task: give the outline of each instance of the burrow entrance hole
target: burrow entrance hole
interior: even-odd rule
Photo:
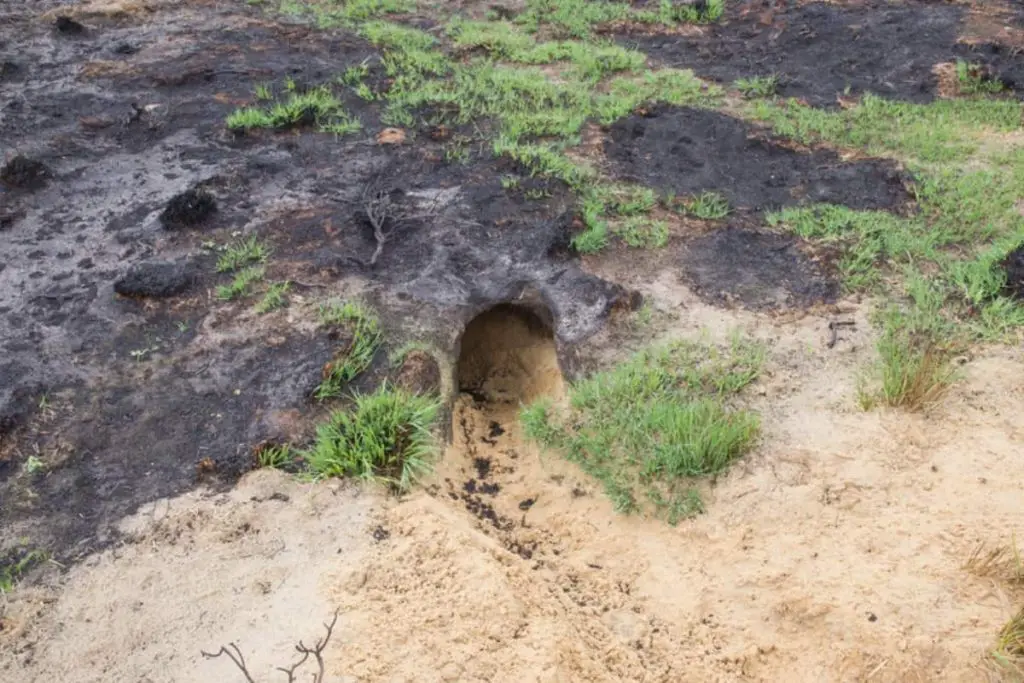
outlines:
[[[468,324],[462,338],[457,372],[459,391],[471,395],[477,402],[495,406],[517,406],[545,395],[555,395],[563,389],[563,379],[558,363],[552,325],[546,320],[547,316],[525,307],[502,303],[479,315]]]

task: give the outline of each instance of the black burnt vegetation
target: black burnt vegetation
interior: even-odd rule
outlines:
[[[216,198],[207,190],[200,188],[192,188],[172,197],[168,202],[160,217],[163,224],[167,229],[192,228],[200,225],[209,220],[217,212],[217,205]]]
[[[40,161],[23,155],[15,155],[0,170],[0,182],[12,188],[32,190],[41,188],[45,185],[51,174],[46,165]]]

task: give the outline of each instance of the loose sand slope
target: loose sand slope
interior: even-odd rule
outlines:
[[[982,657],[1017,603],[999,585],[966,572],[961,565],[979,540],[1004,543],[1024,521],[1019,470],[1024,362],[1020,352],[1001,349],[980,353],[963,366],[964,377],[940,409],[928,416],[859,411],[853,404],[853,368],[869,359],[865,324],[829,352],[820,345],[820,318],[775,325],[744,316],[727,319],[677,291],[686,312],[673,334],[736,323],[772,343],[770,371],[753,390],[765,418],[764,445],[707,493],[708,513],[673,529],[662,522],[617,516],[591,482],[554,456],[541,456],[520,442],[512,405],[462,395],[455,414],[455,438],[431,486],[399,502],[344,486],[303,485],[266,471],[250,475],[228,496],[176,498],[129,522],[137,541],[74,568],[59,586],[18,590],[6,608],[3,656],[7,681],[239,681],[227,660],[203,661],[198,652],[235,639],[258,679],[271,680],[270,667],[288,662],[291,641],[319,636],[319,623],[339,607],[342,615],[327,656],[331,680],[390,681],[731,681],[915,681],[986,680]],[[481,390],[492,399],[528,380],[535,391],[558,389],[544,340],[524,327],[516,332],[505,364],[485,379]],[[539,375],[514,369],[522,358],[532,358]]]

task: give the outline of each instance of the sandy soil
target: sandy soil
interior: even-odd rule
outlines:
[[[983,660],[995,634],[1020,601],[1004,587],[966,572],[962,565],[978,542],[1005,543],[1024,521],[1016,459],[1021,449],[1024,353],[999,347],[963,360],[963,380],[930,415],[859,411],[853,402],[856,368],[871,359],[866,308],[849,303],[846,314],[860,322],[830,350],[823,343],[824,316],[787,321],[711,308],[665,278],[648,285],[660,308],[654,315],[665,335],[722,335],[737,326],[770,343],[771,367],[752,392],[766,429],[760,449],[707,489],[708,513],[673,528],[662,522],[616,515],[591,481],[555,456],[539,454],[519,439],[510,395],[560,390],[552,343],[521,321],[503,330],[481,328],[476,348],[491,347],[503,361],[480,377],[482,395],[460,397],[452,424],[455,438],[430,485],[401,501],[341,484],[302,484],[274,472],[255,472],[228,494],[195,493],[168,500],[125,522],[131,540],[35,587],[24,587],[5,600],[0,660],[6,681],[242,681],[227,660],[203,660],[199,651],[237,641],[257,680],[275,680],[270,668],[289,662],[291,642],[321,636],[320,623],[340,607],[341,618],[328,652],[328,681],[965,681],[996,680]]]

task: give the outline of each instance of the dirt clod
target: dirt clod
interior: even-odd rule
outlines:
[[[1006,283],[1005,287],[1008,292],[1019,299],[1024,299],[1024,243],[1009,253],[1002,262],[1002,267],[1005,271],[1006,275]]]
[[[217,203],[215,197],[207,191],[199,188],[192,188],[176,195],[170,199],[165,209],[161,215],[161,220],[166,228],[170,229],[196,226],[208,220],[217,210]]]
[[[46,165],[39,161],[22,155],[16,155],[0,170],[0,181],[13,188],[26,189],[39,189],[44,185],[51,174]]]
[[[892,209],[908,201],[902,174],[892,162],[879,160],[845,162],[832,150],[797,151],[767,137],[751,125],[725,114],[696,108],[661,106],[650,109],[645,115],[625,118],[612,125],[605,151],[623,179],[641,182],[678,195],[694,195],[707,191],[717,192],[725,197],[733,208],[758,211],[805,203],[826,202],[858,209]]]
[[[440,369],[436,360],[430,353],[418,349],[409,352],[405,357],[395,379],[396,385],[413,393],[426,394],[434,394],[440,390]]]
[[[114,283],[114,292],[127,297],[170,297],[181,293],[187,289],[194,279],[192,269],[184,263],[161,261],[142,262],[131,268]]]

